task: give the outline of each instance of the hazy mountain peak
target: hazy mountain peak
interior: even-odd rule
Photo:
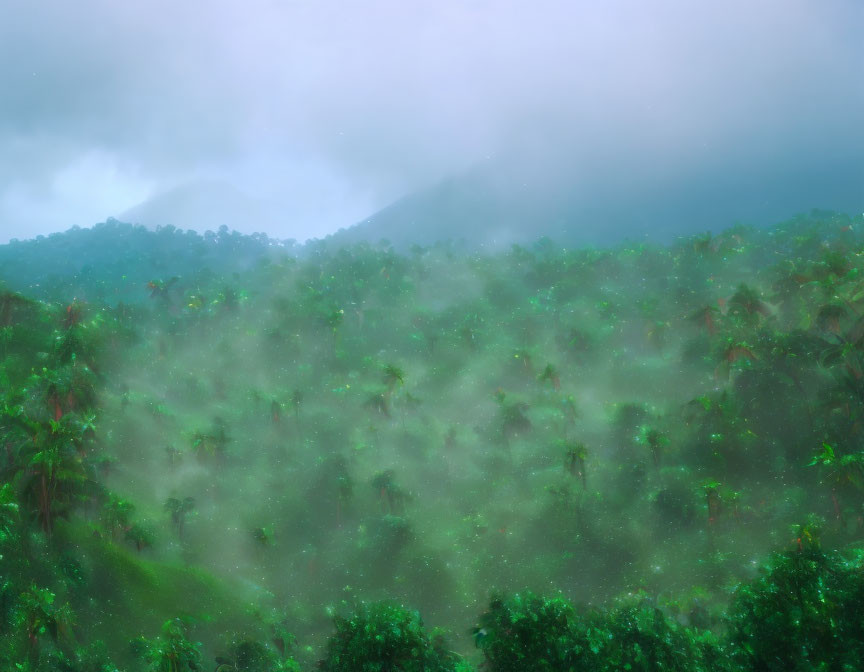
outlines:
[[[272,224],[263,204],[228,182],[217,180],[202,180],[185,183],[161,192],[118,215],[118,219],[151,227],[172,225],[178,228],[193,228],[197,230],[216,230],[224,225],[233,230],[262,230]]]

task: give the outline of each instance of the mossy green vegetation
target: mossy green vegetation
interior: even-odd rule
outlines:
[[[660,246],[630,244],[608,249],[564,249],[547,240],[489,255],[440,244],[401,255],[385,244],[336,248],[320,241],[298,248],[224,232],[203,237],[174,229],[151,232],[117,223],[12,246],[36,264],[0,266],[0,666],[27,672],[356,670],[842,670],[862,667],[864,588],[864,220],[817,212],[765,230],[741,227]]]

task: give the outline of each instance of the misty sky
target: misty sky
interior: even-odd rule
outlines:
[[[649,178],[658,169],[673,177],[707,165],[716,172],[744,163],[757,171],[804,163],[812,170],[836,170],[864,158],[864,3],[859,0],[583,1],[442,0],[438,2],[323,0],[169,1],[165,0],[1,0],[0,21],[0,242],[91,224],[124,213],[144,201],[201,187],[205,194],[226,194],[237,209],[248,205],[252,221],[236,221],[234,228],[301,240],[350,225],[406,193],[499,156],[530,158],[554,173],[558,158],[625,161]],[[182,228],[215,229],[206,222],[188,221]]]

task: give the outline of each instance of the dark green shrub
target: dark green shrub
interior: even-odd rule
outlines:
[[[196,672],[204,669],[200,661],[200,643],[193,642],[188,639],[186,625],[179,619],[170,619],[163,624],[161,636],[152,640],[148,640],[142,637],[132,642],[132,653],[147,662],[147,672]]]
[[[656,672],[671,670],[686,672],[718,672],[724,669],[722,652],[712,636],[680,626],[665,616],[658,608],[644,602],[640,604],[630,604],[620,607],[611,613],[597,614],[588,619],[587,631],[594,663],[581,669],[602,671],[625,670]]]
[[[434,643],[426,633],[418,612],[407,610],[388,601],[362,605],[349,617],[335,617],[336,632],[328,641],[325,658],[319,662],[319,668],[325,672],[388,672],[398,670],[402,672],[449,672],[456,669],[457,661],[456,657],[445,652],[439,641]]]
[[[497,672],[511,672],[550,671],[576,669],[575,665],[585,657],[577,641],[576,617],[572,606],[565,600],[558,598],[544,598],[528,593],[514,595],[508,599],[496,597],[491,600],[488,610],[480,618],[479,625],[474,631],[476,645],[483,651],[488,669]]]
[[[666,618],[660,610],[643,602],[624,605],[611,612],[593,611],[581,616],[562,598],[544,598],[527,593],[506,599],[494,598],[475,632],[476,645],[483,650],[487,669],[496,672],[609,672],[621,670],[652,672],[671,670],[682,672],[704,672],[722,670],[722,652],[710,636],[681,627]]]
[[[804,549],[774,556],[762,577],[740,589],[730,610],[730,639],[738,648],[742,663],[748,669],[764,671],[864,670],[864,572],[859,563],[847,562],[835,555],[828,555],[817,549]]]

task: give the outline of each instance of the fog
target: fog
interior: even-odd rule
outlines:
[[[864,9],[859,2],[764,1],[711,3],[614,1],[605,3],[476,1],[464,3],[330,2],[167,3],[48,0],[38,4],[10,1],[0,6],[0,144],[0,242],[96,223],[110,216],[204,230],[226,220],[241,232],[263,231],[280,238],[320,237],[361,220],[403,196],[484,165],[531,165],[538,183],[566,190],[601,162],[612,175],[626,165],[626,184],[648,191],[659,174],[671,192],[695,172],[706,185],[746,170],[748,185],[784,176],[779,193],[795,193],[803,208],[861,208],[864,100],[862,81]],[[728,217],[773,216],[770,212],[732,207]],[[226,203],[199,195],[211,193],[215,184],[231,195]],[[841,177],[842,188],[820,188],[834,176]],[[604,182],[595,176],[590,191],[602,194]],[[592,205],[602,215],[606,194]],[[616,200],[629,197],[612,182]]]
[[[333,644],[348,621],[376,641],[395,628],[338,619],[381,599],[421,614],[432,646],[444,672],[521,669],[496,663],[493,644],[524,639],[487,625],[500,597],[528,591],[562,600],[593,634],[587,647],[545,620],[536,629],[559,649],[611,660],[621,641],[646,662],[643,634],[658,634],[678,660],[728,658],[730,669],[786,669],[775,651],[811,652],[815,667],[862,669],[861,663],[818,662],[819,649],[794,640],[803,633],[864,657],[856,614],[862,577],[864,525],[864,131],[864,6],[859,1],[731,0],[724,3],[473,0],[440,3],[258,0],[223,2],[5,0],[0,6],[0,513],[0,668],[89,670],[165,668],[253,670],[241,658],[255,652],[261,669],[345,671]],[[809,583],[759,583],[779,559],[826,558],[833,558]],[[810,613],[808,624],[762,636],[760,613]],[[771,657],[765,666],[735,629],[747,629]],[[773,606],[751,609],[739,598],[748,592]],[[679,648],[670,627],[694,646]]]

